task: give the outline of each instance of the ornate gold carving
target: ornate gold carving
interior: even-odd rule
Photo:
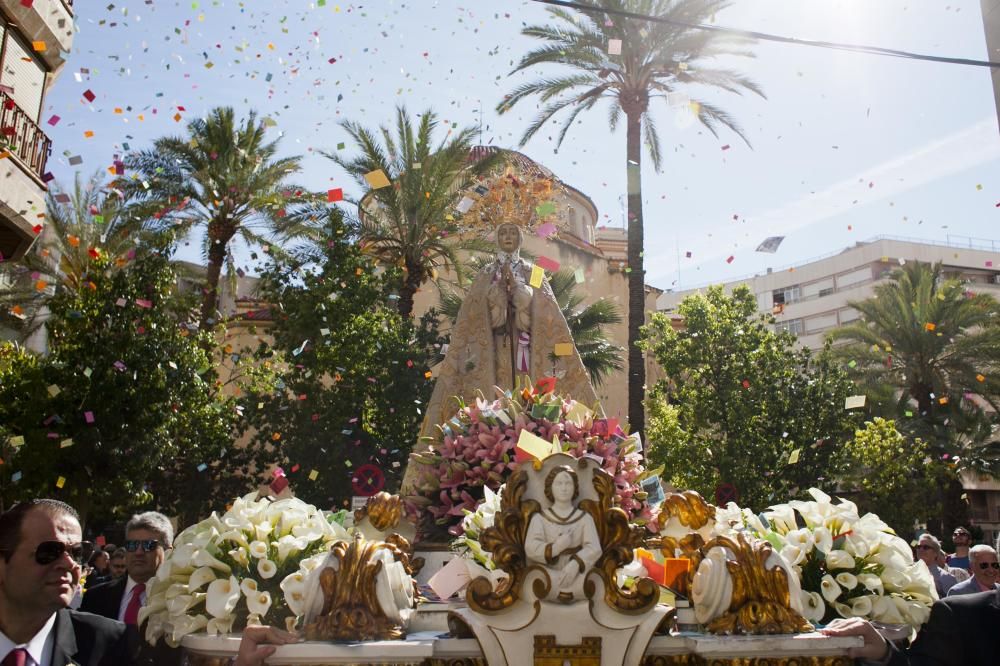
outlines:
[[[532,516],[541,510],[539,503],[524,496],[529,482],[526,471],[520,468],[509,479],[501,501],[501,509],[495,518],[494,526],[483,531],[481,542],[484,549],[491,552],[496,566],[509,574],[495,591],[492,582],[484,577],[473,580],[467,591],[467,602],[474,611],[488,614],[502,611],[516,602],[528,572],[539,567],[528,566],[524,546],[525,539]],[[599,500],[582,500],[578,506],[593,518],[603,552],[594,567],[604,582],[606,604],[622,612],[640,614],[655,606],[659,598],[659,587],[649,578],[641,579],[632,589],[626,590],[617,585],[616,570],[632,561],[634,547],[642,545],[644,528],[630,524],[627,514],[622,510],[612,506],[615,490],[613,478],[603,470],[593,469],[593,485]],[[548,577],[535,579],[535,595],[541,599],[549,593]],[[594,594],[593,584],[584,588],[588,598]]]
[[[694,654],[682,655],[646,655],[641,662],[642,666],[853,666],[854,660],[845,656],[772,657],[726,658],[707,658]]]
[[[534,666],[601,666],[601,637],[583,637],[580,645],[558,645],[554,635],[536,635],[534,641]]]
[[[682,524],[693,530],[700,529],[716,518],[716,507],[710,504],[696,491],[688,490],[680,493],[672,492],[667,494],[661,506],[660,516],[677,517]]]
[[[321,612],[315,622],[304,627],[306,640],[385,640],[399,638],[403,633],[400,627],[386,616],[379,604],[376,587],[378,575],[383,567],[382,561],[372,558],[378,550],[387,550],[409,571],[409,545],[404,538],[392,534],[386,542],[365,541],[358,534],[353,541],[340,540],[331,544],[331,556],[338,561],[338,567],[327,566],[319,575],[324,600]]]
[[[631,589],[623,589],[617,583],[617,570],[631,562],[635,548],[643,544],[645,528],[630,523],[628,516],[622,509],[612,506],[615,490],[613,477],[602,469],[594,469],[593,484],[598,496],[598,501],[586,500],[580,501],[580,508],[590,513],[594,518],[603,552],[595,567],[603,580],[605,588],[605,600],[608,605],[625,613],[640,614],[646,612],[659,602],[659,586],[650,578],[640,578]]]
[[[355,511],[354,516],[355,525],[359,523],[367,516],[372,526],[380,532],[386,532],[391,529],[398,527],[403,516],[403,503],[400,497],[383,491],[369,497],[365,505]]]
[[[719,634],[778,634],[799,633],[813,631],[814,627],[798,613],[790,608],[788,581],[786,571],[776,565],[768,570],[766,563],[774,551],[770,543],[762,540],[749,541],[744,533],[738,533],[735,540],[723,536],[715,537],[704,545],[694,559],[695,571],[709,550],[715,547],[726,547],[735,555],[735,559],[727,561],[726,565],[732,579],[733,587],[731,600],[728,612],[710,622],[706,628],[709,632]]]
[[[528,569],[526,557],[523,546],[531,516],[540,510],[539,502],[524,498],[528,485],[528,478],[525,470],[519,468],[509,479],[501,499],[501,511],[495,518],[493,526],[483,531],[480,541],[484,549],[491,552],[497,568],[508,572],[508,577],[502,581],[495,591],[489,578],[481,577],[473,580],[467,588],[467,601],[473,610],[483,613],[495,613],[511,606],[519,597],[521,587]],[[546,588],[540,596],[548,593]]]

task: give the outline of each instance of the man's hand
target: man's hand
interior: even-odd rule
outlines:
[[[300,640],[297,635],[268,626],[248,626],[243,632],[238,654],[233,666],[260,666],[264,664],[266,659],[275,653],[277,646],[298,642]]]
[[[864,646],[859,648],[849,648],[848,656],[876,662],[885,661],[890,652],[890,647],[880,633],[876,630],[872,624],[860,618],[836,618],[820,632],[828,636],[860,636],[864,638]]]

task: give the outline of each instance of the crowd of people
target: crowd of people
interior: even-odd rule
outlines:
[[[42,499],[21,502],[0,515],[0,666],[61,666],[68,663],[83,666],[129,666],[135,664],[166,666],[182,663],[182,654],[160,642],[155,648],[142,640],[138,626],[139,610],[146,601],[146,587],[173,543],[173,528],[167,517],[153,511],[133,516],[126,526],[124,547],[105,546],[98,554],[83,538],[78,513],[70,506],[58,500]],[[281,645],[299,640],[296,635],[269,627],[251,627],[244,632],[234,666],[258,666]],[[87,571],[86,585],[81,585]]]
[[[72,507],[58,500],[42,499],[20,502],[0,517],[0,666],[60,666],[67,663],[89,666],[145,664],[164,666],[183,663],[180,651],[161,643],[152,647],[142,640],[138,626],[139,611],[146,602],[146,586],[172,546],[174,531],[168,517],[154,511],[135,515],[127,522],[123,547],[107,544],[97,551],[84,541],[78,514]],[[923,666],[934,664],[975,666],[1000,663],[1000,568],[996,548],[985,544],[973,545],[970,531],[960,527],[952,534],[956,552],[945,555],[937,538],[930,534],[920,535],[914,554],[929,567],[940,597],[913,644],[904,649],[885,640],[874,625],[858,618],[834,621],[822,630],[830,636],[862,636],[865,644],[850,654],[868,664]],[[297,635],[269,627],[252,627],[244,630],[235,666],[257,666],[281,645],[299,640]]]
[[[940,599],[933,605],[929,619],[920,629],[912,645],[904,647],[888,642],[873,624],[859,618],[833,620],[822,632],[832,636],[861,636],[865,640],[862,648],[853,648],[849,654],[864,663],[892,666],[981,666],[1000,664],[1000,599],[1000,564],[996,547],[986,544],[973,544],[971,532],[963,527],[957,527],[952,534],[955,552],[947,555],[936,537],[928,533],[921,534],[915,548],[915,556],[926,564],[932,576]]]

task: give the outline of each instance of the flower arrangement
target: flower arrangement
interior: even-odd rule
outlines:
[[[483,549],[479,540],[483,531],[494,524],[496,513],[500,511],[502,494],[506,484],[504,484],[494,493],[488,486],[484,486],[484,499],[478,506],[475,511],[467,511],[466,515],[461,524],[461,535],[454,540],[451,545],[453,550],[491,571],[496,569],[491,553]]]
[[[745,530],[770,542],[799,576],[804,617],[811,622],[827,623],[835,617],[857,617],[890,624],[905,624],[915,630],[928,619],[931,606],[937,597],[932,577],[923,562],[914,562],[909,545],[894,533],[877,515],[870,513],[860,517],[855,503],[842,499],[835,505],[823,491],[814,488],[808,490],[814,501],[794,501],[773,506],[758,516],[731,503],[716,513],[716,531]]]
[[[429,514],[435,528],[457,537],[463,532],[464,516],[476,510],[487,490],[496,491],[523,460],[515,450],[521,431],[526,430],[547,441],[554,441],[562,451],[579,458],[588,455],[599,459],[603,468],[614,477],[617,489],[617,505],[635,518],[643,509],[641,482],[647,474],[637,450],[637,438],[626,436],[613,420],[596,418],[593,412],[581,403],[535,387],[491,401],[480,398],[470,405],[463,404],[451,420],[440,426],[440,438],[425,452],[411,455],[411,463],[419,465],[417,484],[418,496],[406,498],[413,509]]]
[[[146,621],[146,638],[152,645],[162,636],[171,647],[176,647],[184,635],[201,630],[213,635],[241,630],[249,624],[268,624],[292,628],[303,613],[306,593],[305,577],[327,557],[330,542],[351,537],[340,521],[343,515],[325,512],[296,498],[274,501],[256,498],[255,493],[236,500],[230,509],[220,517],[216,513],[181,532],[149,585],[147,604],[140,612],[139,623]]]

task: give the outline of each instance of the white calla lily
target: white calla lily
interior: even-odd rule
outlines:
[[[837,574],[835,578],[837,582],[845,591],[849,592],[858,586],[858,580],[856,576],[849,572],[842,572]]]
[[[243,595],[249,598],[249,597],[258,592],[258,584],[256,580],[248,577],[242,580],[240,584],[240,589]]]
[[[831,575],[827,574],[821,578],[821,594],[827,602],[834,603],[840,595],[842,591],[839,585]]]
[[[297,616],[303,614],[305,601],[306,591],[304,582],[304,578],[301,572],[295,572],[285,577],[280,583],[280,587],[284,595],[285,601],[291,611]]]
[[[247,596],[247,606],[250,612],[261,617],[266,616],[272,604],[270,592],[264,591],[252,594]]]
[[[277,567],[275,563],[268,559],[263,559],[258,561],[257,568],[259,575],[264,579],[271,579],[277,572]]]
[[[826,567],[828,571],[840,569],[854,569],[855,565],[855,561],[853,557],[844,550],[830,550],[825,557]]]
[[[205,604],[206,611],[212,616],[218,618],[223,618],[231,614],[235,608],[240,598],[240,582],[235,576],[231,576],[227,579],[218,579],[209,584]]]
[[[188,589],[192,592],[199,590],[203,586],[211,582],[217,578],[215,570],[207,566],[199,568],[192,573],[188,581]]]
[[[257,559],[265,559],[268,555],[268,543],[260,540],[255,540],[249,544],[249,551],[250,555]]]
[[[864,618],[869,616],[872,611],[872,597],[868,595],[864,595],[855,597],[850,600],[851,611],[851,615],[855,617],[860,617]]]
[[[826,606],[823,598],[819,593],[802,590],[800,596],[802,603],[803,611],[802,615],[806,620],[815,624],[822,620],[826,611]]]

